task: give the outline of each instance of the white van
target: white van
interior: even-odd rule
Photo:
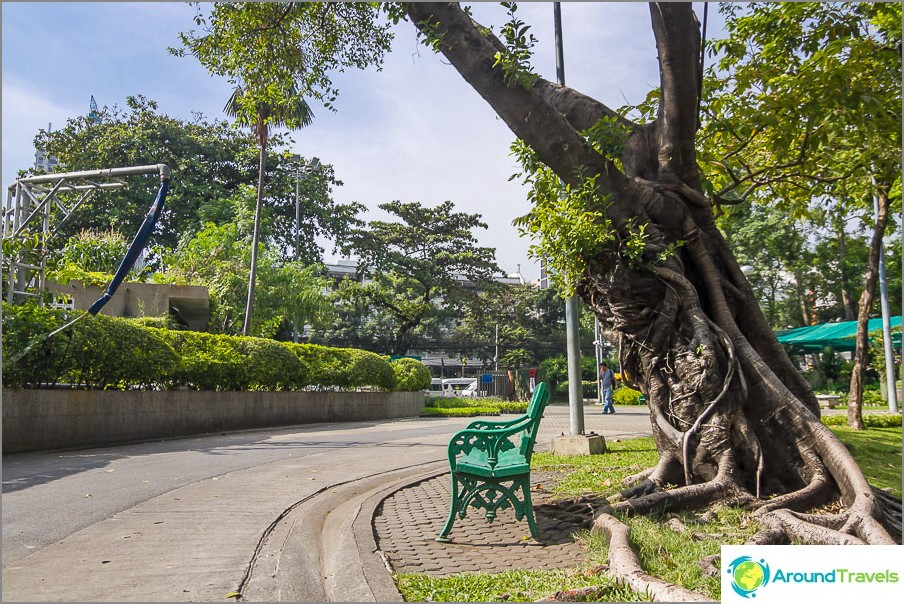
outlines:
[[[430,396],[440,397],[444,396],[443,391],[443,380],[438,378],[432,378],[431,383],[428,390],[424,390],[424,393]]]
[[[455,397],[468,396],[470,395],[465,393],[469,386],[476,385],[477,381],[476,378],[447,378],[442,381],[443,388],[442,393],[442,397]]]

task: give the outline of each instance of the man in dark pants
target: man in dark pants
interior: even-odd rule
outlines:
[[[606,414],[610,413],[614,415],[615,411],[613,404],[613,390],[615,386],[615,373],[608,367],[606,363],[601,363],[599,372],[600,384],[604,406],[602,413]]]

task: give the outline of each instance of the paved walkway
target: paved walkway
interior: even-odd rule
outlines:
[[[477,514],[455,526],[452,545],[432,544],[448,509],[445,445],[452,434],[471,420],[412,419],[368,424],[299,427],[293,431],[261,432],[257,447],[277,446],[288,440],[315,442],[339,431],[351,439],[378,431],[398,433],[382,443],[261,464],[190,484],[157,496],[80,530],[3,568],[2,596],[4,601],[223,601],[226,594],[238,590],[246,601],[392,601],[401,600],[379,549],[399,570],[418,566],[433,573],[455,572],[450,559],[473,560],[458,569],[497,569],[488,562],[491,557],[508,568],[543,562],[542,566],[573,565],[581,555],[566,526],[560,526],[537,514],[542,537],[550,539],[546,545],[521,542],[527,526],[501,516],[491,528],[504,545],[496,546],[477,542],[486,522]],[[646,408],[621,408],[616,415],[598,415],[599,407],[586,406],[586,430],[603,434],[609,440],[650,434]],[[550,406],[541,427],[537,450],[547,449],[551,438],[569,430],[567,406]]]

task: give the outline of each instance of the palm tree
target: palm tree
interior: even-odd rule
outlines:
[[[288,126],[292,128],[306,127],[313,122],[313,113],[309,105],[294,88],[290,91],[287,102],[278,106],[272,106],[268,104],[258,104],[253,110],[249,110],[241,102],[245,95],[243,88],[238,85],[224,108],[225,113],[236,120],[239,124],[249,126],[260,148],[259,173],[252,242],[252,253],[248,287],[248,291],[243,328],[243,335],[250,335],[251,321],[253,309],[261,215],[263,201],[266,151],[271,126]]]

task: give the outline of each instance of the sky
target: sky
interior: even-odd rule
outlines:
[[[497,264],[508,274],[519,270],[528,281],[539,279],[539,266],[528,256],[529,240],[520,237],[511,220],[528,212],[527,189],[517,180],[508,180],[518,169],[508,149],[515,137],[495,113],[442,57],[417,44],[414,27],[404,22],[395,28],[395,40],[381,70],[349,71],[333,77],[340,91],[336,113],[315,105],[313,125],[293,133],[293,152],[333,165],[343,185],[333,192],[337,202],[359,201],[370,208],[364,219],[387,218],[376,206],[393,200],[416,201],[432,206],[450,199],[458,211],[480,214],[489,228],[475,232],[480,245],[496,248]],[[75,2],[2,2],[2,181],[4,188],[14,182],[17,171],[34,164],[33,138],[39,129],[62,127],[68,118],[86,114],[92,94],[101,106],[124,105],[127,96],[140,94],[159,103],[159,112],[189,120],[196,111],[210,118],[227,119],[221,110],[232,89],[226,79],[210,76],[193,57],[175,58],[166,49],[178,45],[178,33],[192,28],[195,9],[185,3]],[[646,2],[562,2],[565,83],[615,108],[641,101],[658,83],[658,69]],[[552,2],[520,3],[518,13],[538,39],[533,63],[540,76],[556,81]],[[474,17],[485,25],[503,23],[506,12],[496,3],[474,3]],[[710,33],[719,18],[710,10]],[[327,244],[327,261],[337,260]],[[702,3],[694,3],[698,16],[702,16]]]

